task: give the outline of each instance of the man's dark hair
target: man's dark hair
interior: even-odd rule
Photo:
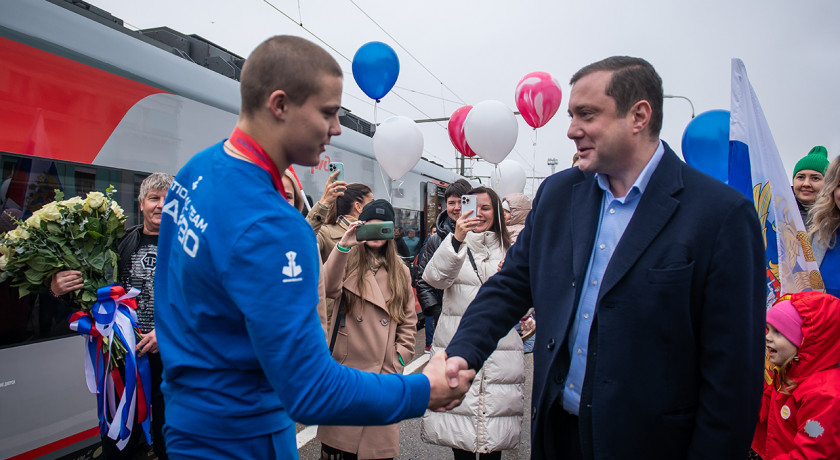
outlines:
[[[339,216],[349,214],[354,203],[363,201],[364,197],[372,193],[371,188],[365,184],[357,183],[351,183],[346,186],[343,196],[337,197],[335,206],[331,207],[327,217],[327,224],[336,224]]]
[[[469,182],[464,179],[458,179],[447,187],[444,196],[446,200],[451,196],[455,196],[460,197],[468,193],[472,186]]]
[[[246,116],[254,115],[259,107],[263,104],[271,93],[277,90],[285,91],[290,102],[300,106],[310,96],[321,90],[321,76],[326,75],[343,77],[342,69],[333,57],[321,47],[303,38],[292,36],[275,36],[264,41],[253,51],[244,64],[240,77],[241,111]]]
[[[580,79],[590,74],[601,71],[613,72],[611,79],[606,88],[606,94],[614,99],[616,105],[617,115],[624,116],[637,101],[645,100],[650,104],[652,111],[649,127],[649,132],[653,137],[658,137],[662,127],[663,111],[663,97],[662,80],[651,64],[644,59],[624,56],[613,56],[586,66],[575,73],[571,79],[570,84],[574,85]]]

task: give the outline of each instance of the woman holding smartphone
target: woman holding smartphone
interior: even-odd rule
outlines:
[[[359,216],[359,221],[352,223],[330,254],[326,262],[326,296],[335,300],[330,339],[333,358],[342,364],[356,369],[383,374],[402,372],[404,365],[412,359],[414,353],[416,324],[415,302],[408,268],[402,262],[397,254],[392,231],[378,234],[391,238],[362,241],[356,239],[356,231],[363,223],[394,222],[394,211],[389,202],[379,199],[366,205]],[[332,460],[393,458],[399,455],[399,424],[384,426],[319,426],[317,436],[322,444],[321,458]]]
[[[426,412],[423,418],[421,436],[427,442],[452,447],[455,459],[475,459],[478,452],[480,459],[501,459],[501,451],[515,448],[519,443],[524,404],[523,388],[525,379],[523,343],[514,329],[502,339],[476,376],[461,405],[448,412]],[[511,242],[501,212],[501,200],[491,188],[478,187],[462,197],[461,217],[456,221],[455,231],[446,237],[427,264],[422,277],[432,287],[444,290],[442,312],[436,328],[432,344],[432,354],[445,349],[456,332],[462,316],[484,282],[497,271]],[[474,199],[475,211],[469,210],[472,205]]]

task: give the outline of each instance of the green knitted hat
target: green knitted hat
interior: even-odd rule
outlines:
[[[824,175],[829,164],[829,161],[827,157],[827,149],[823,146],[816,146],[811,149],[809,153],[797,162],[794,169],[793,176],[794,178],[800,170],[813,170],[819,172]]]

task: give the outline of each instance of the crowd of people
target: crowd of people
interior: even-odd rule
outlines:
[[[145,291],[138,303],[141,334],[138,353],[150,353],[157,378],[152,401],[153,446],[159,458],[296,458],[295,423],[317,424],[322,459],[384,459],[399,456],[399,420],[422,416],[421,439],[452,449],[454,459],[497,459],[520,443],[522,421],[530,419],[532,459],[671,458],[840,458],[840,277],[840,156],[829,163],[826,148],[817,146],[795,166],[793,188],[828,293],[794,293],[765,311],[765,247],[753,204],[736,190],[685,165],[659,136],[662,120],[662,81],[644,59],[614,56],[581,68],[571,79],[569,138],[577,145],[573,166],[546,179],[532,201],[520,193],[499,198],[494,190],[459,180],[446,187],[444,208],[424,242],[413,228],[392,238],[373,239],[356,234],[366,225],[397,222],[394,207],[363,184],[328,179],[322,196],[305,216],[304,198],[290,165],[315,166],[331,137],[342,132],[338,122],[343,74],[335,60],[318,46],[297,37],[277,36],[260,44],[247,60],[241,75],[242,109],[231,137],[194,156],[175,177],[156,173],[145,180],[138,197],[144,220],[120,243],[120,282]],[[425,318],[425,349],[432,355],[421,374],[402,375],[415,350],[415,292]],[[78,271],[56,273],[50,290],[59,297],[83,285]],[[525,407],[525,357],[534,351],[533,407]],[[139,437],[121,452],[105,437],[107,458],[129,457],[142,441]],[[187,207],[204,218],[203,228],[178,216]],[[476,198],[476,210],[461,211],[464,194]],[[189,246],[182,235],[189,229],[197,238]],[[221,195],[237,206],[217,206]]]

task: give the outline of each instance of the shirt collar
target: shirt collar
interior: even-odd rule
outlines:
[[[660,139],[657,148],[653,155],[644,168],[626,195],[618,200],[623,203],[627,200],[643,194],[648,184],[653,173],[664,155],[664,145]],[[608,175],[596,173],[595,176],[598,186],[603,190],[608,193],[611,198],[613,197],[609,184]]]

